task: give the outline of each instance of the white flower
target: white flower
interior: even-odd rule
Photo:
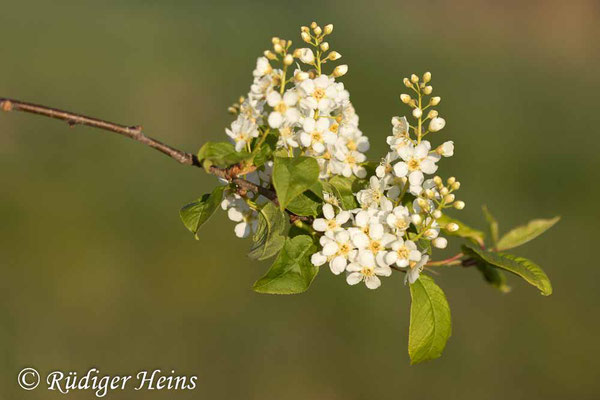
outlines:
[[[384,192],[388,187],[383,179],[379,179],[375,176],[371,176],[369,183],[369,187],[360,191],[355,195],[362,207],[367,208],[380,207],[385,210],[391,210],[393,206],[390,200],[385,196]]]
[[[226,133],[234,142],[235,146],[235,150],[238,152],[242,151],[250,141],[254,138],[259,136],[258,126],[251,121],[247,119],[241,114],[231,125],[231,129],[226,128]]]
[[[346,268],[348,260],[353,260],[356,255],[356,251],[350,238],[350,234],[344,230],[340,230],[332,237],[322,236],[320,240],[322,247],[321,254],[327,257],[331,271],[336,275],[341,274]]]
[[[296,123],[300,117],[299,111],[294,107],[298,101],[298,95],[293,91],[286,91],[282,97],[279,92],[273,91],[267,95],[267,103],[273,108],[273,112],[269,113],[268,122],[271,127],[276,129],[280,127],[283,123],[292,124]]]
[[[409,136],[409,124],[406,117],[398,117],[396,116],[392,118],[392,124],[393,126],[392,130],[393,134],[393,138],[405,138]],[[388,137],[388,144],[390,144],[390,137]]]
[[[435,117],[433,118],[432,118],[429,124],[429,129],[431,132],[435,132],[439,131],[444,128],[446,123],[444,119],[440,117]]]
[[[286,148],[295,148],[299,146],[296,133],[291,126],[281,126],[279,129],[279,133],[278,146]]]
[[[416,245],[413,241],[407,240],[406,241],[399,237],[397,240],[391,243],[391,251],[386,254],[385,259],[386,263],[390,264],[390,265],[395,263],[397,266],[403,268],[408,266],[412,262],[417,262],[421,260],[422,255],[420,251],[419,252]]]
[[[410,213],[407,207],[401,206],[397,206],[388,214],[386,218],[386,222],[390,228],[396,232],[401,234],[408,229],[411,221],[410,217]]]
[[[437,152],[441,155],[445,157],[449,157],[453,156],[454,152],[454,145],[453,141],[447,141],[442,144],[442,145],[438,147]]]
[[[253,70],[253,75],[256,77],[261,77],[266,75],[272,72],[272,68],[270,64],[268,59],[265,57],[259,57],[257,60],[256,67],[254,71]]]
[[[335,105],[335,98],[338,93],[336,89],[332,84],[334,82],[333,78],[330,78],[325,75],[321,75],[314,79],[308,79],[301,82],[298,87],[300,91],[301,99],[300,103],[301,107],[307,110],[318,110],[324,114],[329,114]]]
[[[418,278],[429,258],[429,255],[423,255],[418,263],[413,263],[409,264],[409,268],[406,275],[405,279],[405,283],[407,282],[413,284]]]
[[[359,164],[366,161],[366,156],[362,153],[350,150],[345,146],[340,148],[338,145],[338,148],[334,155],[335,157],[331,161],[331,167],[333,174],[342,175],[349,178],[353,174],[362,179],[366,177],[366,169]]]
[[[313,227],[316,231],[320,232],[324,232],[328,237],[333,237],[335,233],[343,229],[342,226],[344,224],[350,219],[350,213],[347,211],[341,210],[336,217],[335,213],[334,208],[331,204],[325,204],[323,207],[323,212],[324,218],[318,218],[313,221]]]
[[[363,251],[358,253],[357,259],[353,262],[347,265],[346,269],[349,273],[346,279],[348,284],[353,285],[357,284],[363,280],[368,289],[376,289],[382,284],[378,276],[390,276],[392,272],[391,268],[388,266],[378,266],[375,261],[375,258],[371,252],[367,251]]]
[[[312,118],[305,118],[303,125],[303,129],[300,133],[300,141],[303,146],[311,149],[318,155],[322,154],[326,149],[325,144],[333,144],[336,140],[336,135],[328,129],[329,127],[329,120],[326,118],[320,118],[316,121]]]
[[[394,166],[394,171],[398,177],[408,174],[411,193],[418,195],[421,190],[421,185],[424,180],[424,174],[434,174],[438,167],[436,163],[438,156],[429,155],[430,144],[427,140],[416,146],[406,146],[400,149],[399,154],[403,161],[398,163]]]
[[[442,249],[446,248],[447,246],[447,239],[442,237],[437,237],[432,241],[432,245],[437,248]]]
[[[315,58],[312,50],[308,48],[302,48],[297,50],[299,55],[299,58],[303,63],[311,65],[313,64]]]
[[[248,237],[251,233],[255,232],[257,227],[258,222],[257,213],[253,210],[248,207],[246,203],[238,203],[233,207],[229,208],[228,213],[228,218],[235,222],[240,222],[235,226],[234,230],[237,237],[242,238]]]
[[[385,250],[396,238],[395,236],[389,233],[385,232],[385,228],[382,224],[375,222],[369,223],[368,233],[361,231],[354,231],[351,236],[353,243],[358,250],[368,251],[375,256],[376,261],[379,266],[387,266],[388,264],[385,259],[386,254]]]

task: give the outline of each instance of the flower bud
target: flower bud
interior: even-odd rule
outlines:
[[[310,26],[313,30],[314,29],[318,26],[316,22],[314,21],[312,21]]]
[[[432,98],[431,97],[430,104],[433,106],[435,106],[439,104],[441,100],[441,97],[437,96]]]
[[[327,24],[323,29],[324,34],[327,35],[331,34],[333,31],[333,24]]]
[[[450,223],[446,225],[446,230],[450,231],[451,232],[456,232],[459,228],[459,226],[455,223]]]
[[[432,132],[437,132],[444,128],[446,123],[444,119],[440,117],[435,117],[430,121],[429,126],[429,130]]]
[[[343,64],[341,65],[336,66],[332,74],[335,78],[340,77],[346,74],[348,70],[348,65]]]
[[[453,194],[448,194],[444,197],[444,201],[447,203],[452,203],[455,199],[455,195]]]
[[[412,83],[418,83],[419,81],[419,79],[417,75],[413,74],[412,74],[410,78]]]
[[[288,54],[284,57],[283,61],[284,65],[288,66],[292,64],[293,64],[294,60],[293,56],[290,54]]]
[[[435,193],[434,191],[430,189],[426,189],[425,192],[425,196],[429,199],[433,199],[435,197]]]
[[[313,64],[315,59],[313,51],[309,48],[300,48],[302,49],[297,49],[294,54],[304,63],[307,64]]]
[[[459,184],[461,183],[457,181],[457,183],[456,181],[453,185],[452,183],[452,188],[453,190],[457,190],[459,189],[461,184]]]
[[[436,153],[445,157],[449,157],[453,156],[454,152],[454,146],[453,141],[449,141],[445,142],[436,149]]]
[[[421,118],[422,114],[422,110],[419,108],[415,108],[412,113],[412,115],[416,118]]]
[[[275,54],[268,50],[267,50],[263,52],[264,56],[270,60],[276,60],[277,58],[277,56]]]
[[[313,31],[317,36],[321,35],[322,31],[322,28],[318,26],[314,28],[313,27]]]
[[[411,86],[412,88],[412,85],[408,78],[404,78],[403,81],[403,82],[405,86],[410,88]]]
[[[307,32],[309,31],[309,27],[305,26],[301,26],[301,32]]]
[[[272,37],[272,44],[274,45],[278,43],[279,43],[280,39],[277,37]]]
[[[412,214],[411,217],[411,222],[416,226],[420,225],[422,222],[422,217],[418,214]]]
[[[464,209],[465,205],[466,204],[462,201],[456,201],[453,205],[455,209],[460,210]]]
[[[454,177],[449,177],[447,180],[447,184],[450,185],[452,185],[455,181],[456,183],[456,178]]]
[[[438,237],[432,241],[432,245],[437,248],[442,249],[446,248],[448,243],[446,238],[440,237]]]
[[[437,186],[441,186],[442,185],[442,181],[441,177],[437,176],[434,176],[433,180],[434,182]]]
[[[309,33],[303,31],[301,34],[301,36],[302,40],[308,43],[311,43],[311,38]]]
[[[432,86],[425,86],[423,90],[423,93],[427,95],[431,94],[433,90]]]
[[[443,196],[447,195],[449,191],[447,187],[442,187],[440,190],[440,194]]]
[[[297,82],[301,82],[309,78],[309,74],[306,72],[300,70],[296,70],[296,71],[294,74],[294,78]]]
[[[432,119],[438,116],[439,114],[437,110],[431,110],[429,111],[427,116]]]
[[[426,83],[430,81],[432,76],[430,72],[425,72],[427,73],[424,73],[423,77],[423,81]]]
[[[400,97],[401,101],[405,104],[408,104],[411,99],[411,96],[407,94],[401,94]]]
[[[324,50],[324,52],[329,50],[329,46],[328,42],[324,42],[322,43],[321,43],[320,47],[323,52]]]
[[[273,48],[276,53],[281,53],[283,51],[283,47],[278,43],[274,44]]]
[[[333,61],[340,59],[342,57],[341,54],[335,51],[331,51],[333,52],[330,52],[327,58]]]
[[[435,210],[432,214],[433,218],[438,219],[442,217],[442,213],[441,210]]]

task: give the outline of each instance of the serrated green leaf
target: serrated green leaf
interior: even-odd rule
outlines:
[[[277,195],[281,210],[284,210],[290,202],[317,182],[319,178],[319,166],[316,159],[309,157],[297,157],[293,158],[281,157],[275,157],[272,178]]]
[[[525,258],[509,254],[498,252],[492,252],[469,245],[463,245],[463,253],[476,257],[499,268],[503,269],[519,276],[532,285],[540,289],[542,295],[549,296],[552,292],[552,286],[548,277],[542,269],[532,261]]]
[[[296,197],[287,205],[287,209],[293,213],[300,216],[318,216],[319,207],[322,203],[321,199],[318,198],[313,192],[309,191],[305,191],[305,192]]]
[[[316,251],[316,246],[310,236],[306,235],[300,235],[293,238],[294,239],[287,238],[281,251],[273,264],[264,276],[257,281],[253,286],[253,290],[260,293],[275,294],[294,294],[303,292],[307,290],[318,272],[318,268],[313,265],[310,260],[311,255]]]
[[[497,268],[492,265],[482,261],[480,259],[476,266],[477,268],[482,274],[486,282],[488,283],[502,292],[505,293],[509,292],[511,289],[506,283],[506,278],[503,272]]]
[[[526,225],[520,226],[513,229],[507,233],[498,241],[497,246],[499,250],[505,250],[520,246],[532,240],[543,233],[557,223],[561,219],[558,216],[551,219],[536,219],[532,220]]]
[[[417,281],[410,285],[411,303],[409,338],[409,342],[408,349],[411,360],[411,364],[415,364],[440,357],[451,334],[451,317],[449,305],[441,288],[435,284],[432,278],[422,274]]]
[[[269,202],[259,211],[259,218],[257,230],[253,237],[253,245],[248,255],[251,259],[263,260],[271,257],[277,254],[284,245],[287,231],[289,227],[289,220],[286,214],[271,202]]]
[[[498,223],[494,216],[493,216],[485,205],[481,207],[488,225],[488,229],[490,234],[490,239],[492,243],[492,247],[495,248],[497,247],[499,233],[498,235]]]
[[[180,217],[187,229],[193,233],[197,239],[197,233],[202,224],[203,224],[207,221],[217,208],[222,200],[223,192],[227,186],[219,186],[214,189],[212,193],[203,195],[200,199],[186,205],[180,210]]]
[[[198,153],[198,159],[202,162],[206,160],[219,167],[227,167],[240,162],[248,158],[251,155],[245,151],[237,152],[232,144],[228,142],[206,142],[201,148]]]
[[[470,227],[458,220],[450,217],[444,214],[441,218],[437,220],[440,226],[444,231],[444,234],[452,236],[456,236],[464,238],[469,240],[474,243],[479,245],[483,245],[485,236],[483,232]],[[446,229],[446,226],[450,223],[454,223],[458,225],[459,229],[452,232]]]
[[[338,192],[333,194],[340,200],[342,208],[346,210],[350,210],[359,207],[355,197],[353,187],[355,184],[355,178],[347,178],[342,176],[336,175],[331,178],[328,183],[333,188]]]

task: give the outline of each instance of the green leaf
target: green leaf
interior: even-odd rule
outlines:
[[[319,166],[316,159],[309,157],[297,157],[293,158],[279,157],[275,157],[272,178],[277,195],[281,210],[284,210],[291,201],[297,196],[307,190],[318,181],[319,175]]]
[[[180,211],[180,217],[187,229],[194,233],[197,240],[198,238],[197,233],[202,224],[206,222],[218,207],[222,199],[223,193],[226,187],[227,186],[218,186],[209,194],[205,194],[199,199],[184,206]]]
[[[256,167],[260,167],[267,161],[271,158],[276,147],[277,140],[277,136],[271,133],[269,133],[266,138],[262,144],[260,148],[255,148],[252,153],[253,163]]]
[[[490,239],[492,243],[492,248],[497,248],[498,238],[498,222],[490,212],[485,204],[482,208],[485,218],[487,222],[490,235]]]
[[[492,265],[482,261],[480,259],[476,266],[477,268],[482,274],[484,278],[488,283],[502,292],[505,293],[509,292],[511,289],[506,283],[506,278],[503,272],[497,268]]]
[[[306,191],[293,199],[287,206],[287,209],[293,213],[300,216],[318,216],[319,206],[323,203],[314,193],[310,191]]]
[[[549,296],[552,292],[552,288],[550,280],[541,268],[533,262],[525,258],[509,254],[497,252],[492,252],[474,247],[470,245],[463,245],[463,253],[474,256],[494,266],[508,271],[521,277],[532,285],[540,289],[542,295]]]
[[[519,246],[532,240],[543,233],[557,223],[561,219],[558,216],[551,219],[535,219],[531,221],[526,225],[517,227],[505,234],[498,242],[497,246],[499,250],[507,250]]]
[[[232,144],[228,142],[206,142],[201,148],[198,153],[198,159],[202,162],[206,160],[219,167],[227,167],[240,162],[246,159],[250,156],[247,151],[237,152]]]
[[[334,193],[339,199],[341,201],[341,205],[343,209],[348,210],[354,209],[358,207],[358,204],[354,195],[355,191],[352,189],[355,183],[355,179],[351,178],[347,178],[342,176],[336,175],[330,179],[328,183],[338,192]]]
[[[311,237],[307,235],[299,235],[292,239],[287,238],[284,246],[273,264],[264,276],[257,281],[253,286],[253,290],[260,293],[275,294],[294,294],[303,292],[307,290],[318,272],[318,267],[313,266],[310,260],[311,255],[316,251],[316,247]]]
[[[470,227],[458,220],[450,217],[444,214],[441,218],[437,220],[440,226],[444,230],[444,234],[448,235],[461,237],[469,240],[474,243],[479,245],[483,245],[485,236],[483,232]],[[446,227],[450,223],[454,223],[458,225],[459,229],[452,232],[447,230]]]
[[[411,308],[408,349],[411,360],[411,364],[415,364],[440,357],[451,334],[451,316],[449,306],[445,296],[441,288],[435,284],[432,278],[422,274],[417,281],[410,285],[411,300],[412,298]]]
[[[257,230],[253,237],[253,245],[248,255],[251,259],[262,260],[275,256],[285,243],[286,233],[289,227],[289,220],[286,214],[271,202],[269,202],[260,210]]]

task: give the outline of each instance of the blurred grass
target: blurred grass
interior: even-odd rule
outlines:
[[[596,285],[599,275],[592,253],[596,243],[599,115],[597,109],[599,50],[592,39],[600,33],[598,2],[460,2],[427,1],[412,5],[389,1],[361,3],[191,2],[146,2],[37,1],[6,4],[0,16],[2,29],[0,95],[60,107],[128,124],[142,124],[150,135],[192,152],[207,140],[223,139],[223,128],[231,121],[224,109],[248,88],[255,59],[276,35],[298,41],[298,27],[313,20],[336,24],[331,44],[351,67],[345,81],[372,145],[371,158],[383,154],[392,116],[406,112],[398,100],[403,75],[430,70],[448,126],[440,140],[454,139],[457,156],[442,163],[442,171],[460,178],[465,222],[483,225],[479,205],[485,203],[499,219],[503,230],[532,218],[560,215],[564,218],[554,229],[517,252],[544,266],[556,290],[550,299],[512,278],[513,293],[502,295],[485,286],[474,270],[442,270],[435,280],[445,289],[453,311],[454,331],[442,360],[409,368],[406,351],[409,295],[396,275],[375,292],[349,286],[324,270],[308,294],[289,297],[255,295],[249,287],[268,265],[251,262],[243,256],[250,243],[233,238],[233,226],[221,213],[208,222],[201,241],[194,241],[178,220],[178,207],[210,190],[214,179],[118,136],[15,113],[0,116],[0,261],[4,278],[0,279],[0,397],[42,399],[62,397],[39,388],[26,394],[15,385],[18,370],[31,365],[43,371],[100,369],[104,373],[133,374],[142,369],[160,368],[199,376],[199,388],[191,392],[112,392],[110,398],[306,398],[347,399],[411,397],[424,398],[596,398],[600,324],[595,316],[600,300]],[[74,393],[69,398],[90,398],[91,392]]]

